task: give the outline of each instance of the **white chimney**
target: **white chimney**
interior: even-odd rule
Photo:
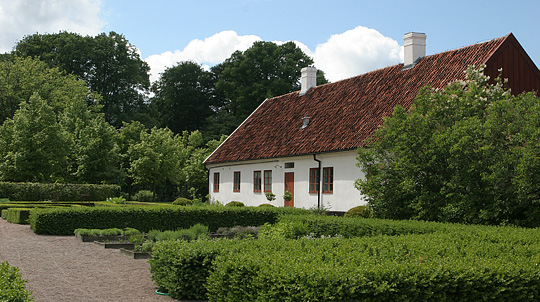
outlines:
[[[315,67],[309,66],[308,67],[302,68],[301,71],[301,88],[300,95],[304,95],[308,90],[317,85],[316,82],[316,76],[317,70]]]
[[[426,34],[420,33],[411,32],[404,35],[404,69],[412,68],[419,58],[426,56]]]

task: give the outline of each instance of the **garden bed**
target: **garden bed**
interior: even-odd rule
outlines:
[[[120,253],[124,255],[126,255],[134,259],[149,259],[152,257],[150,252],[141,252],[134,250],[136,249],[120,248]]]
[[[94,245],[95,244],[102,247],[106,249],[119,249],[123,248],[130,249],[134,249],[136,244],[127,242],[110,242],[94,241]]]

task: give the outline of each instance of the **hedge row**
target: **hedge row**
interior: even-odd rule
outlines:
[[[32,209],[28,208],[9,208],[7,211],[6,218],[7,222],[19,224],[28,224],[29,217]]]
[[[239,225],[246,226],[256,226],[268,223],[275,223],[280,215],[287,214],[306,214],[311,212],[306,210],[290,208],[219,207],[215,206],[188,207],[172,206],[136,206],[114,207],[97,207],[34,209],[30,216],[30,224],[36,234],[57,235],[72,235],[75,229],[82,228],[94,229],[117,228],[124,228],[129,227],[137,229],[143,232],[147,232],[153,229],[158,230],[175,230],[181,228],[188,228],[198,223],[207,225],[210,231],[215,231],[220,227],[231,227]]]
[[[26,290],[25,282],[22,278],[17,267],[13,267],[9,266],[8,262],[2,262],[0,265],[0,301],[21,302],[34,301],[31,295],[32,291]]]
[[[442,232],[421,235],[417,234],[398,236],[377,236],[373,237],[287,240],[277,239],[234,241],[199,241],[188,244],[183,242],[160,242],[155,245],[150,263],[153,279],[158,286],[169,291],[174,298],[189,299],[200,299],[207,298],[211,301],[436,301],[538,301],[540,297],[540,230],[534,229],[455,227]]]
[[[308,215],[299,217],[295,216],[283,215],[276,224],[271,226],[265,225],[260,236],[291,239],[295,239],[306,236],[315,237],[331,237],[340,236],[348,238],[355,237],[382,235],[425,234],[443,230],[450,225],[441,223],[418,221],[399,221],[379,219],[349,218],[319,215]]]
[[[120,187],[116,185],[79,184],[66,184],[22,183],[0,182],[0,198],[7,198],[12,201],[46,201],[50,200],[57,201],[95,201],[104,200],[109,197],[120,196],[121,192]]]

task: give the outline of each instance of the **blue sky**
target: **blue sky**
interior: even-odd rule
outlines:
[[[534,61],[540,67],[540,0],[510,1],[493,0],[489,1],[416,1],[292,0],[205,0],[189,1],[157,0],[153,1],[129,0],[0,0],[0,52],[9,51],[20,38],[31,33],[50,33],[64,30],[93,35],[102,32],[115,31],[122,34],[140,50],[142,58],[151,65],[154,79],[165,69],[182,60],[193,60],[208,67],[225,60],[234,50],[244,50],[257,40],[281,42],[294,41],[309,55],[314,57],[316,67],[323,69],[333,81],[397,63],[402,59],[401,49],[403,34],[412,31],[427,33],[427,55],[500,37],[512,32]]]

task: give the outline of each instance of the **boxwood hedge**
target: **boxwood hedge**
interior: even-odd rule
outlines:
[[[28,208],[9,208],[7,211],[6,218],[7,222],[19,224],[28,224],[29,215],[30,215],[32,209]]]
[[[207,225],[210,231],[215,231],[220,227],[231,227],[239,225],[246,226],[256,226],[268,223],[275,223],[280,215],[293,213],[300,214],[306,214],[311,213],[306,210],[289,208],[226,207],[208,206],[192,207],[160,206],[139,206],[105,207],[96,206],[94,207],[35,209],[30,216],[30,224],[36,234],[59,235],[72,235],[75,229],[82,228],[96,229],[101,228],[122,228],[131,227],[146,232],[153,229],[158,230],[175,230],[181,228],[188,228],[198,223]]]
[[[22,279],[19,273],[19,269],[16,267],[9,266],[8,262],[2,262],[0,265],[0,301],[23,302],[34,301],[31,295],[31,291],[27,290],[25,284],[26,281]]]
[[[56,183],[52,184],[36,183],[22,183],[0,182],[0,198],[7,198],[12,201],[45,201],[49,200],[58,201],[95,201],[104,200],[109,197],[119,196],[121,193],[120,187],[116,185],[81,184],[62,184]]]
[[[157,285],[171,292],[175,298],[194,299],[207,298],[211,301],[436,301],[538,301],[540,297],[540,231],[514,228],[488,228],[455,225],[439,232],[394,236],[378,235],[369,237],[289,240],[281,239],[214,241],[201,241],[188,244],[181,242],[162,242],[155,247],[150,263],[153,278]]]

